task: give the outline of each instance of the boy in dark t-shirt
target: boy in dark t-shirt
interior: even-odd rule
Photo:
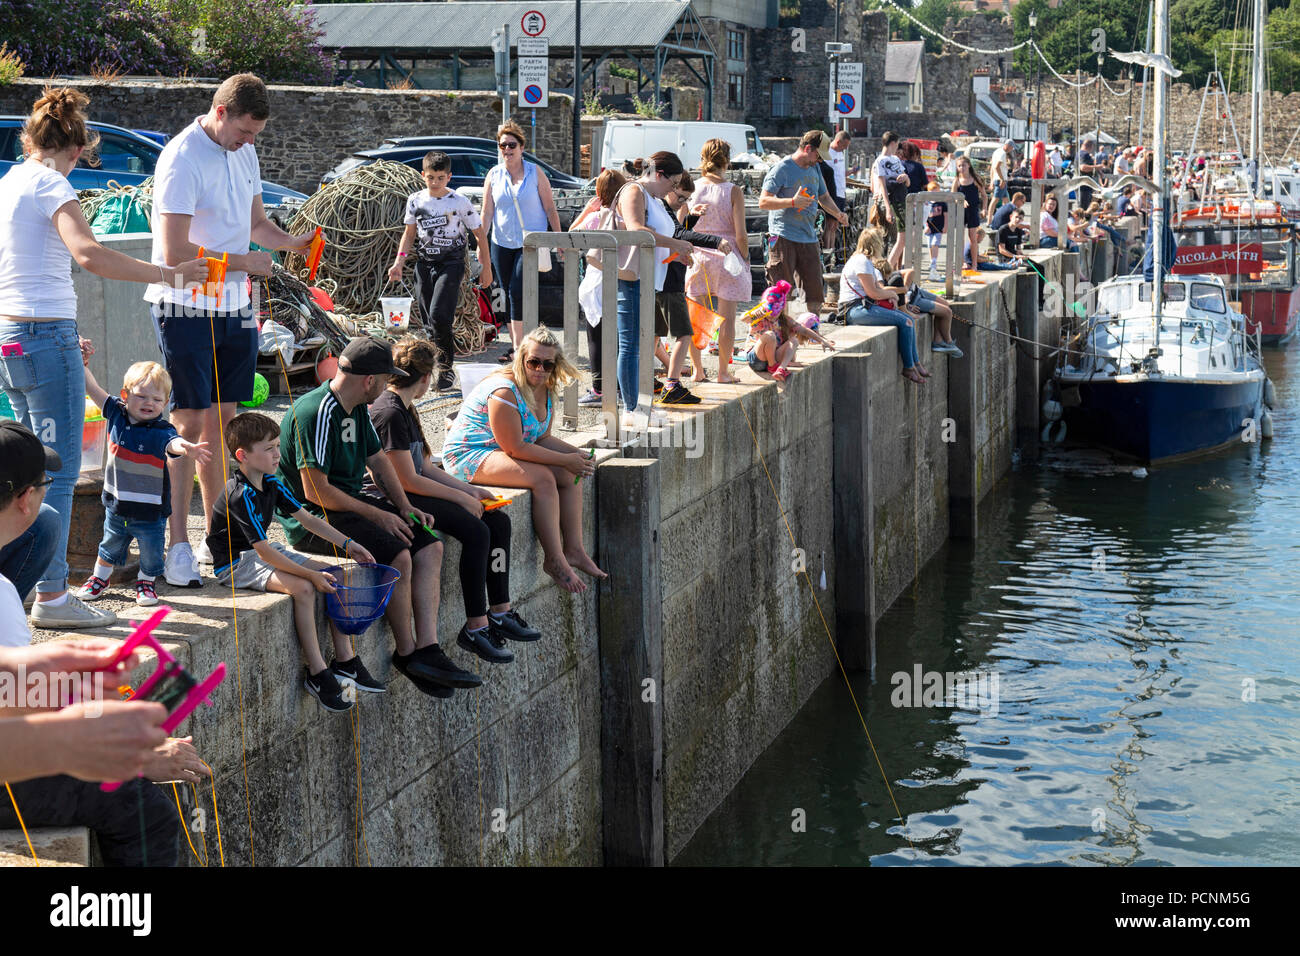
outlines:
[[[308,666],[304,686],[328,712],[348,711],[354,705],[356,690],[381,693],[386,689],[367,672],[348,639],[330,623],[336,660],[327,667],[321,654],[315,624],[316,592],[334,593],[336,581],[326,565],[267,540],[266,529],[276,513],[296,520],[303,528],[331,542],[359,563],[374,563],[370,551],[305,510],[283,481],[274,475],[280,457],[280,427],[273,419],[258,413],[242,413],[230,421],[225,430],[225,444],[239,465],[214,505],[207,542],[213,556],[216,580],[224,586],[290,594],[293,598],[296,630]]]
[[[1019,263],[1021,259],[1021,247],[1026,235],[1022,227],[1023,219],[1023,213],[1017,209],[1011,214],[1009,222],[997,230],[997,240],[998,251],[1005,263]]]
[[[422,172],[427,188],[408,196],[404,219],[405,229],[395,260],[387,276],[393,282],[401,280],[404,260],[410,252],[415,251],[415,271],[421,311],[425,325],[432,330],[439,353],[439,374],[435,385],[439,391],[454,387],[453,361],[454,357],[453,323],[465,270],[465,256],[469,234],[474,234],[481,269],[479,285],[486,288],[492,281],[485,224],[469,200],[450,188],[451,160],[444,152],[430,151],[423,159]]]

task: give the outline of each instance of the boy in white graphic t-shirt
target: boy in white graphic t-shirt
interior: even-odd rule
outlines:
[[[414,248],[417,289],[423,321],[433,332],[439,355],[438,390],[447,390],[454,386],[453,360],[454,356],[453,323],[465,270],[467,238],[470,232],[474,234],[481,270],[479,285],[486,288],[492,281],[486,230],[480,216],[468,199],[447,187],[451,176],[451,160],[444,152],[430,151],[423,159],[423,175],[427,188],[408,196],[404,222],[406,226],[394,263],[388,271],[388,278],[395,282],[401,279],[404,260]]]

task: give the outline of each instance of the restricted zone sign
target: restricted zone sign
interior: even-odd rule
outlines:
[[[549,42],[546,38],[522,37],[517,42],[518,62],[518,85],[519,95],[518,104],[520,108],[543,108],[548,106],[549,96]]]
[[[834,120],[845,118],[858,118],[862,116],[862,94],[864,67],[862,63],[840,62],[837,71],[835,65],[831,64],[829,86],[831,93],[831,115]]]

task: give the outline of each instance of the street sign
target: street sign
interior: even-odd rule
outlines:
[[[862,95],[864,68],[863,63],[839,62],[837,72],[835,63],[831,65],[830,80],[832,115],[833,119],[856,118],[862,117]]]
[[[542,37],[521,37],[517,39],[517,54],[520,58],[533,57],[540,57],[544,58],[549,56],[549,39]]]
[[[540,11],[534,10],[530,10],[524,14],[521,20],[521,29],[526,36],[533,37],[537,37],[544,31],[546,23],[545,17]]]
[[[547,107],[549,99],[549,60],[544,57],[520,57],[518,61],[518,84],[519,96],[518,103],[520,107],[537,108]]]

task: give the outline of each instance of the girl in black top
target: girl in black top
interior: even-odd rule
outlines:
[[[433,516],[437,532],[457,539],[462,546],[459,570],[467,621],[458,634],[457,644],[492,663],[513,661],[513,655],[506,647],[506,640],[539,641],[541,633],[527,624],[511,607],[508,578],[511,524],[503,510],[484,511],[483,501],[494,497],[492,491],[459,481],[434,465],[413,403],[428,392],[437,366],[437,355],[431,342],[407,336],[394,345],[393,365],[407,373],[404,378],[393,377],[386,391],[370,406],[371,421],[412,505]]]
[[[963,156],[957,160],[957,170],[956,189],[965,199],[965,225],[967,229],[971,250],[971,269],[979,269],[979,239],[978,232],[981,220],[981,211],[985,203],[986,189],[980,177],[976,174],[967,157]]]

